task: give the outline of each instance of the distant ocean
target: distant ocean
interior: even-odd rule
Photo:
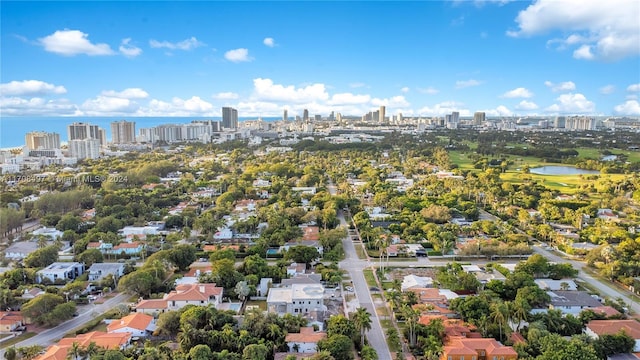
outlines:
[[[136,123],[136,137],[138,134],[138,129],[152,127],[164,124],[184,124],[196,120],[209,120],[220,121],[221,117],[0,117],[0,148],[7,148],[20,147],[25,144],[25,136],[27,132],[36,131],[55,132],[59,133],[61,142],[67,142],[67,126],[74,122],[83,122],[98,126],[106,130],[107,140],[111,141],[111,122],[124,120]],[[270,117],[263,117],[263,121],[276,121],[282,118]],[[256,120],[256,117],[239,118],[240,122],[248,120]]]

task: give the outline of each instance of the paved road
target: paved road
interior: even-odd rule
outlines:
[[[126,302],[130,295],[121,293],[109,299],[104,302],[105,303],[86,306],[81,311],[78,316],[71,319],[53,328],[44,331],[35,336],[20,342],[14,345],[16,348],[21,347],[37,345],[46,347],[52,344],[61,338],[67,333],[85,324],[100,315],[122,303],[126,303]],[[4,358],[4,355],[5,349],[0,350],[0,358]]]
[[[533,246],[534,252],[542,255],[553,262],[560,263],[569,263],[576,269],[579,271],[577,278],[593,286],[603,295],[613,299],[622,298],[629,306],[632,311],[637,314],[640,313],[640,304],[635,303],[629,292],[624,291],[607,282],[604,282],[599,279],[593,277],[584,271],[584,269],[587,265],[583,262],[564,258],[559,256],[554,253],[539,246]],[[491,214],[483,210],[480,210],[482,218],[496,220],[497,218]],[[521,230],[517,230],[524,234]]]
[[[361,307],[364,307],[371,315],[372,324],[371,328],[367,333],[367,337],[371,346],[376,350],[379,360],[392,360],[391,354],[387,344],[385,335],[383,330],[372,299],[370,294],[369,287],[363,274],[363,270],[371,265],[369,262],[359,259],[351,238],[347,236],[343,241],[343,246],[345,253],[345,259],[340,263],[340,267],[348,272],[353,284],[354,291]],[[344,216],[340,211],[339,217],[342,225],[347,226]]]
[[[345,253],[345,259],[339,263],[340,268],[348,272],[352,282],[355,294],[361,306],[365,308],[371,315],[371,328],[366,334],[370,345],[375,349],[379,360],[391,360],[392,358],[386,339],[369,290],[369,287],[363,275],[363,269],[372,266],[368,261],[359,259],[354,244],[349,236],[343,238],[343,246]],[[338,216],[341,226],[349,227],[343,213],[340,209]],[[337,188],[331,184],[327,187],[331,195],[337,195]]]

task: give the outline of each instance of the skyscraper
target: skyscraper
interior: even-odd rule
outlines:
[[[58,133],[49,133],[41,131],[36,131],[34,132],[30,132],[25,135],[25,144],[29,150],[48,149],[60,149],[60,137]]]
[[[283,121],[288,121],[288,113],[287,109],[284,109],[283,114]]]
[[[459,112],[452,112],[451,117],[452,115],[451,122],[455,123],[459,123]]]
[[[383,122],[385,121],[385,117],[386,107],[384,106],[380,106],[379,110],[378,117],[379,122]]]
[[[474,114],[473,125],[482,125],[482,123],[484,123],[486,119],[486,115],[485,112],[475,112]]]
[[[100,145],[106,145],[106,136],[104,130],[98,127],[98,125],[92,125],[88,123],[74,122],[68,126],[68,141],[77,140],[91,139],[95,139],[99,140]]]
[[[135,143],[135,122],[130,122],[123,120],[116,122],[112,122],[111,125],[112,143],[116,144],[120,144]]]
[[[303,112],[303,121],[308,121],[309,119],[309,113],[308,109],[304,109]]]
[[[237,109],[236,109],[229,107],[223,107],[222,110],[222,124],[223,128],[234,129],[234,130],[238,128],[238,114]]]

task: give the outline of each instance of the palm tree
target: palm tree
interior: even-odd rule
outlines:
[[[74,360],[78,360],[82,355],[82,349],[79,343],[77,342],[73,342],[71,347],[68,352],[68,356],[69,358],[73,358]]]
[[[502,338],[503,329],[507,324],[509,316],[509,312],[507,304],[501,301],[495,302],[490,305],[490,318],[493,322],[499,326],[500,337],[501,342],[503,337]]]
[[[356,328],[360,333],[361,337],[361,347],[364,346],[364,342],[365,332],[371,329],[372,320],[371,319],[371,314],[363,307],[359,307],[356,312],[352,313],[352,319],[354,324]]]
[[[84,354],[86,355],[88,359],[92,359],[91,358],[99,353],[100,348],[95,342],[91,341],[86,347],[84,350]]]
[[[518,332],[523,321],[527,319],[529,315],[530,308],[531,308],[527,301],[523,299],[517,299],[513,301],[511,308],[511,319],[517,321],[517,325],[515,331]]]
[[[410,306],[405,305],[402,310],[403,315],[406,323],[408,327],[409,337],[409,346],[414,347],[416,343],[417,331],[417,325],[419,318],[419,313]]]

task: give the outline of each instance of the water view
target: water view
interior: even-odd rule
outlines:
[[[530,169],[530,173],[542,175],[569,175],[592,174],[599,174],[600,172],[596,170],[590,170],[580,169],[575,167],[569,166],[541,166],[543,167],[538,167]]]

